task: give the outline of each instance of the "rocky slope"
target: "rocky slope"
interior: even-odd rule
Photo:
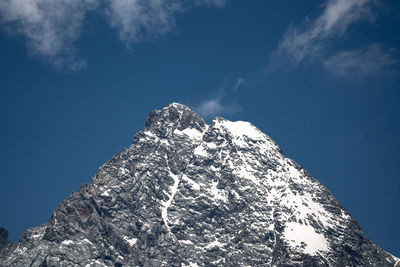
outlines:
[[[250,123],[229,121],[222,118],[216,118],[208,125],[194,112],[185,106],[174,103],[161,110],[151,112],[147,118],[144,130],[136,134],[133,144],[122,153],[118,153],[100,168],[90,184],[83,185],[78,192],[71,194],[70,199],[62,201],[47,224],[26,230],[18,243],[8,243],[7,232],[0,228],[0,266],[381,266],[394,266],[397,259],[377,246],[365,236],[357,223],[327,189],[294,161],[285,157],[277,144]]]

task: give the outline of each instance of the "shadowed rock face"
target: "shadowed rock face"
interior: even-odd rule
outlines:
[[[216,118],[208,126],[201,117],[187,107],[174,103],[161,110],[151,112],[147,118],[144,130],[136,134],[132,145],[123,152],[118,153],[100,168],[90,184],[84,185],[67,200],[62,201],[47,224],[26,230],[18,243],[8,243],[6,231],[0,227],[0,266],[391,266],[395,266],[395,258],[377,246],[364,235],[357,223],[323,185],[292,160],[285,157],[277,144],[248,122],[231,122],[222,118]]]
[[[7,245],[8,245],[8,231],[5,229],[1,227],[0,228],[0,250]]]

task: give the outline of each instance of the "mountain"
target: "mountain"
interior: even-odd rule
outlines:
[[[393,267],[398,259],[381,249],[364,234],[357,223],[345,209],[322,184],[294,161],[284,156],[280,147],[270,138],[250,123],[240,121],[232,122],[222,118],[215,118],[209,125],[197,114],[184,105],[173,103],[161,110],[152,111],[148,116],[144,129],[136,134],[130,147],[115,155],[98,170],[91,183],[81,186],[78,192],[72,193],[69,200],[64,199],[53,213],[49,222],[38,227],[27,229],[18,243],[9,243],[6,229],[0,229],[0,266],[366,266]]]

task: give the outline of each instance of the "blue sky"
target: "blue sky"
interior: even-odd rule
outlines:
[[[163,1],[101,0],[68,1],[38,0],[5,0],[0,2],[0,103],[1,150],[0,225],[9,229],[11,241],[18,240],[24,229],[47,222],[59,202],[82,184],[89,182],[99,166],[114,154],[130,144],[135,133],[143,128],[148,111],[161,108],[172,102],[179,102],[190,106],[203,115],[208,121],[215,116],[222,116],[232,120],[250,121],[280,144],[286,154],[304,167],[327,187],[358,221],[365,233],[380,246],[400,257],[399,237],[400,203],[399,155],[400,145],[400,106],[399,48],[400,2],[377,0],[274,1],[176,0]]]

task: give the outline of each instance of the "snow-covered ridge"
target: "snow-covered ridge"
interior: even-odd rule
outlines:
[[[182,130],[175,129],[172,135],[185,136],[197,144],[193,152],[196,157],[207,158],[217,153],[223,165],[228,166],[237,177],[245,179],[262,189],[269,192],[266,198],[268,204],[281,206],[286,209],[293,210],[293,214],[282,214],[282,219],[288,220],[295,215],[296,221],[284,223],[285,229],[282,236],[288,245],[309,255],[315,255],[329,251],[329,243],[322,232],[318,232],[308,223],[311,218],[322,226],[328,229],[334,227],[332,223],[332,217],[324,207],[312,200],[313,196],[307,193],[301,196],[293,192],[286,187],[289,181],[302,184],[306,182],[303,178],[303,174],[292,166],[288,160],[280,153],[279,147],[270,138],[249,122],[239,121],[234,122],[221,118],[215,118],[210,125],[205,125],[203,131],[189,127]],[[170,176],[174,181],[173,185],[166,192],[169,196],[168,200],[164,202],[161,214],[166,226],[170,229],[168,218],[168,208],[173,204],[175,195],[179,190],[181,180],[186,183],[194,190],[198,191],[201,197],[210,197],[217,203],[221,202],[228,203],[228,191],[218,188],[218,182],[200,183],[184,175],[178,176],[168,171]],[[259,172],[264,167],[253,154],[256,150],[265,157],[274,157],[277,163],[284,166],[285,171],[277,170],[264,173]],[[230,134],[233,144],[203,141],[203,136],[208,132],[212,132],[216,130]],[[232,146],[240,149],[233,154],[225,153]],[[220,170],[212,167],[214,173]],[[315,185],[306,183],[308,187]],[[167,144],[167,141],[162,141]]]
[[[212,121],[215,122],[215,127],[222,127],[228,130],[233,136],[237,138],[241,138],[245,136],[253,140],[261,140],[265,138],[265,134],[264,134],[258,129],[255,126],[248,122],[242,121],[237,121],[233,122],[228,120],[222,119],[216,119]]]
[[[307,192],[299,194],[287,187],[288,183],[298,184],[302,187],[311,188],[317,185],[304,179],[304,173],[294,167],[292,163],[282,155],[279,146],[251,123],[243,121],[231,121],[221,118],[215,118],[210,125],[206,125],[202,131],[189,126],[183,130],[175,129],[172,135],[185,136],[197,144],[193,152],[195,156],[202,158],[212,157],[217,154],[224,166],[228,166],[237,177],[248,181],[268,193],[265,199],[269,205],[276,205],[291,211],[290,213],[282,213],[283,225],[285,226],[282,237],[289,246],[306,254],[315,255],[328,252],[330,247],[329,242],[324,235],[324,231],[335,228],[335,218],[324,206],[314,200],[315,196]],[[218,182],[200,183],[185,175],[180,177],[171,173],[168,175],[174,179],[174,184],[170,188],[169,201],[163,202],[162,217],[168,228],[168,209],[173,203],[173,198],[179,190],[179,184],[181,180],[186,183],[194,190],[198,191],[200,196],[205,197],[210,196],[214,201],[228,203],[228,191],[218,188]],[[204,135],[215,130],[229,134],[232,139],[232,145],[226,142],[211,142],[202,140]],[[276,170],[270,170],[262,174],[263,164],[260,164],[259,158],[253,155],[257,151],[262,156],[274,159],[280,168]],[[343,209],[340,213],[340,221],[343,222],[350,217]],[[181,110],[180,104],[174,103],[162,110],[168,113],[171,106]],[[234,153],[227,153],[226,149],[232,149],[233,146],[239,149]],[[324,230],[316,230],[312,224],[316,224]],[[182,117],[183,112],[179,111],[179,117]],[[213,172],[220,171],[212,167]],[[252,187],[248,185],[243,189]],[[256,211],[257,216],[262,215]]]

